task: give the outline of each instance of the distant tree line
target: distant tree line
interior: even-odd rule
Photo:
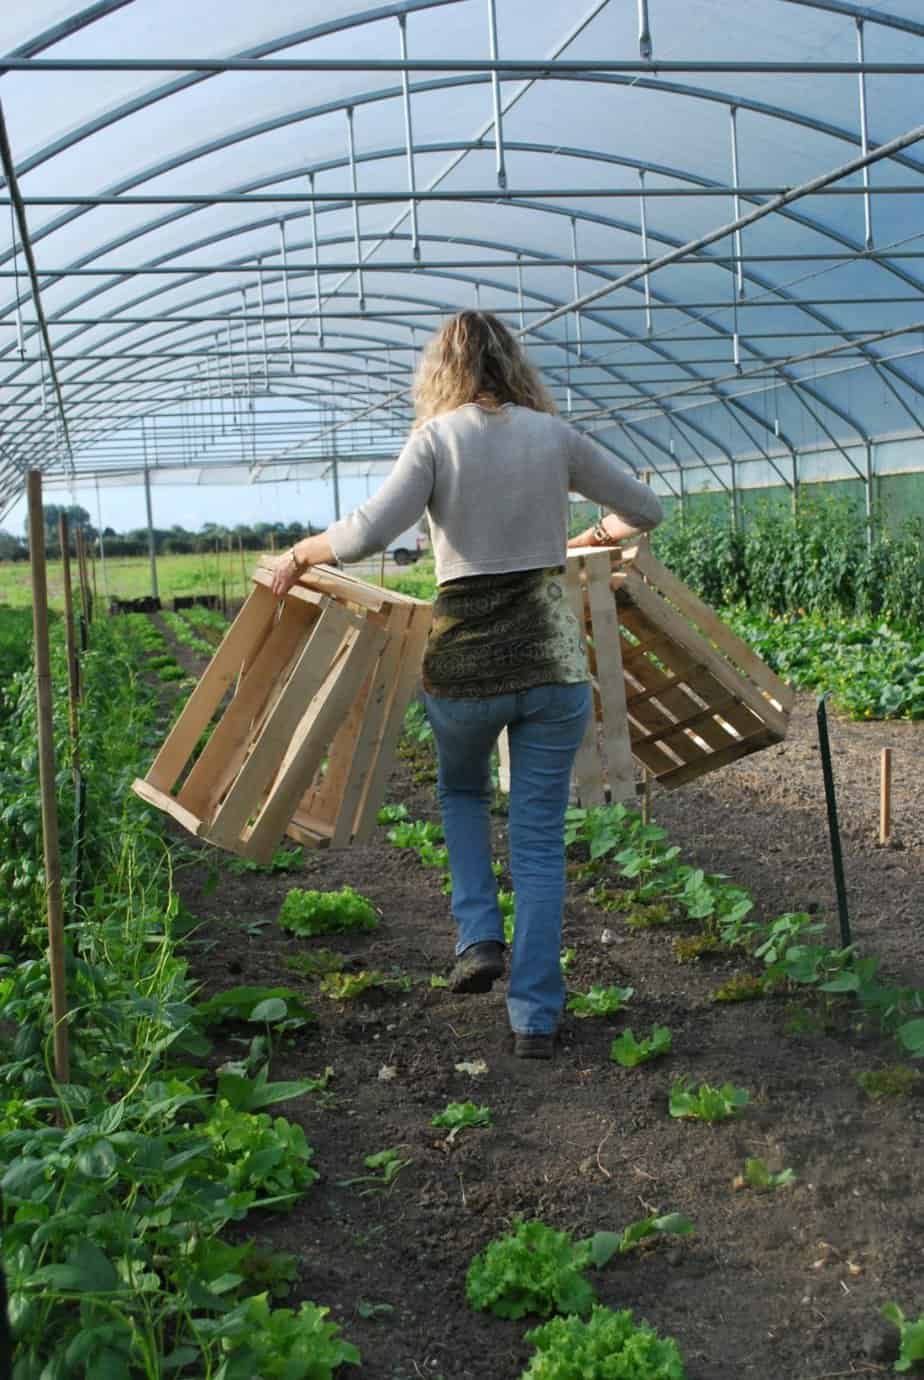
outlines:
[[[155,549],[158,555],[179,554],[208,554],[227,549],[254,551],[269,549],[273,544],[281,551],[310,532],[323,530],[304,523],[262,522],[230,526],[206,521],[196,532],[177,524],[168,529],[154,528]],[[60,558],[59,515],[66,514],[72,538],[78,528],[82,530],[89,546],[98,554],[100,549],[100,532],[92,523],[88,512],[78,505],[61,506],[52,504],[44,508],[46,551],[49,558]],[[148,531],[146,527],[120,533],[106,526],[101,533],[106,556],[140,556],[148,553]],[[0,560],[24,560],[28,558],[28,520],[22,537],[0,529]]]

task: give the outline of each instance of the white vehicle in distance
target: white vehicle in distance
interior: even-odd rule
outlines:
[[[415,563],[428,548],[428,540],[426,536],[415,528],[401,534],[388,549],[387,553],[397,565],[405,565]]]

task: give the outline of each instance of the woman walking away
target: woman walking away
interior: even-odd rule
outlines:
[[[507,1002],[516,1055],[551,1058],[565,994],[559,960],[565,875],[564,824],[572,767],[591,710],[588,671],[578,624],[567,599],[565,577],[569,490],[614,510],[580,538],[586,544],[608,544],[657,525],[663,513],[651,489],[633,479],[600,446],[559,418],[550,396],[511,332],[492,314],[465,310],[447,321],[426,348],[415,386],[416,424],[388,479],[373,497],[322,535],[300,540],[277,566],[273,589],[282,596],[306,566],[333,560],[355,562],[381,550],[428,512],[438,585],[433,622],[423,666],[424,696],[438,751],[438,792],[452,875],[452,911],[459,931],[449,988],[458,993],[485,993],[504,972],[505,948],[491,853],[490,755],[502,728],[508,728],[511,773],[509,835],[516,913]]]

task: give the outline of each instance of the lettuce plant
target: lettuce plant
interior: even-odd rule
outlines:
[[[630,1310],[615,1311],[596,1305],[586,1322],[575,1316],[557,1317],[526,1334],[526,1338],[536,1349],[536,1353],[520,1380],[586,1380],[590,1377],[604,1377],[608,1380],[685,1380],[685,1371],[680,1353],[673,1339],[662,1339],[645,1323],[635,1324]]]
[[[309,936],[353,929],[375,929],[379,923],[378,914],[371,903],[348,885],[337,891],[323,891],[292,888],[286,896],[278,917],[281,926],[300,936]]]

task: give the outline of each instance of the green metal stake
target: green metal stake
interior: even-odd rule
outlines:
[[[819,741],[826,799],[831,851],[839,917],[842,947],[846,948],[852,943],[844,871],[837,812],[834,780],[831,759],[826,706],[830,691],[818,698],[817,709],[817,718]]]

